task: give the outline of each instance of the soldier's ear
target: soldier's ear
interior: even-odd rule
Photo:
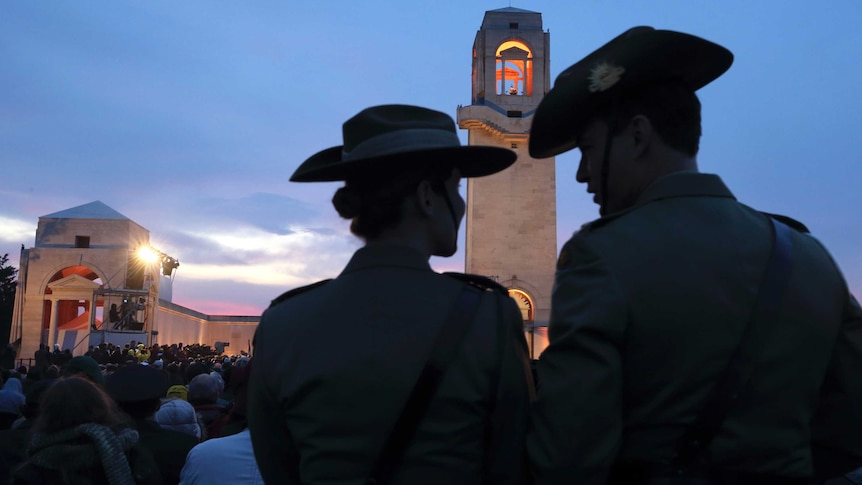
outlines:
[[[434,193],[431,183],[427,180],[422,180],[417,186],[414,195],[417,209],[419,213],[427,217],[430,217],[434,215],[434,201],[433,197]]]
[[[632,147],[634,151],[635,159],[643,158],[647,152],[650,146],[655,140],[656,133],[652,124],[646,116],[640,115],[636,115],[630,120],[629,127],[631,137]]]

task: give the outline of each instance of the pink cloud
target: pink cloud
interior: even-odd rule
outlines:
[[[249,316],[260,316],[264,309],[251,304],[233,302],[222,300],[200,299],[183,299],[175,297],[173,303],[180,305],[195,311],[209,315]]]

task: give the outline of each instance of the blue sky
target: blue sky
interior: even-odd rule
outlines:
[[[173,287],[173,301],[207,313],[257,314],[282,291],[337,274],[358,244],[328,203],[338,184],[291,184],[288,176],[308,155],[341,142],[341,123],[368,105],[392,103],[418,104],[455,115],[457,105],[470,103],[470,48],[485,11],[509,6],[508,2],[442,0],[437,2],[331,1],[39,2],[8,0],[0,8],[0,247],[17,267],[20,244],[32,247],[38,217],[99,199],[150,230],[153,244],[181,261]],[[862,116],[862,5],[856,0],[837,0],[824,4],[796,1],[546,1],[513,2],[511,6],[540,12],[551,36],[551,77],[626,29],[639,24],[687,32],[721,43],[735,53],[735,63],[724,76],[700,91],[704,120],[699,163],[702,171],[720,174],[741,201],[765,211],[785,214],[803,221],[832,252],[857,296],[862,295],[862,144],[858,142]],[[577,157],[571,153],[557,157],[558,246],[582,224],[597,217],[597,208],[574,179]],[[433,263],[440,270],[463,269],[463,252]]]

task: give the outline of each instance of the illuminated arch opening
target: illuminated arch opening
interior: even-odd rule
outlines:
[[[521,311],[522,318],[527,325],[534,320],[534,306],[532,298],[528,294],[521,290],[515,289],[509,289],[508,292],[509,296],[517,303],[518,307]]]
[[[57,300],[57,329],[88,328],[90,319],[90,302],[82,299],[68,300]],[[103,283],[98,274],[90,268],[85,266],[69,266],[55,273],[49,280],[49,284],[67,277],[74,275],[80,276],[100,285]],[[43,304],[42,331],[46,332],[50,325],[51,312],[54,311],[51,301],[46,300]],[[101,323],[102,302],[97,302],[96,315],[97,324]],[[54,294],[50,287],[45,287],[45,295]]]
[[[537,325],[535,321],[534,310],[535,308],[533,300],[526,291],[515,289],[509,289],[508,294],[516,303],[521,312],[524,323],[524,330],[528,348],[529,355],[531,359],[538,359],[539,355],[548,347],[548,329],[546,325]]]
[[[511,40],[501,43],[496,52],[496,91],[498,95],[522,95],[531,96],[533,89],[533,54],[530,48],[521,41]]]

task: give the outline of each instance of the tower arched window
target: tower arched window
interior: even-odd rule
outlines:
[[[525,292],[518,289],[509,289],[508,292],[509,296],[516,302],[520,310],[525,323],[531,323],[534,319],[534,305],[531,297]]]
[[[529,47],[521,41],[511,40],[501,43],[496,52],[496,90],[498,95],[522,95],[531,96],[533,88],[533,54]]]

